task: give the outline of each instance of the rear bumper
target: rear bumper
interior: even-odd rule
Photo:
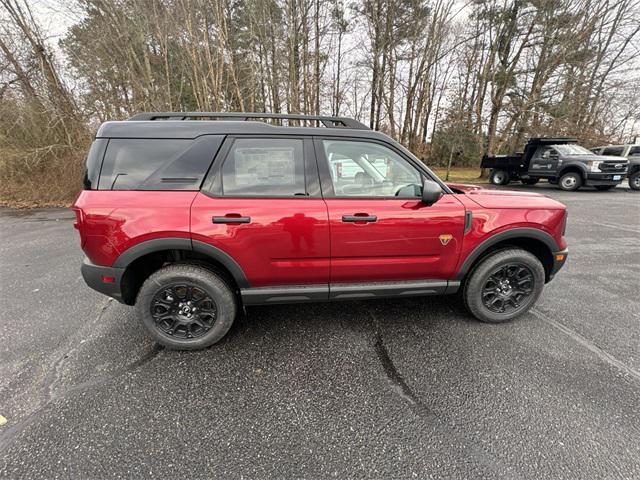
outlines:
[[[598,185],[616,185],[622,182],[622,180],[626,177],[627,173],[625,170],[624,172],[606,173],[588,173],[586,180],[585,185],[593,186]],[[615,175],[620,178],[618,180],[614,180]]]
[[[555,275],[564,265],[566,262],[568,254],[568,249],[567,249],[553,253],[553,264],[549,276],[548,280],[550,281]]]
[[[123,268],[115,268],[96,265],[91,263],[89,259],[85,257],[81,267],[81,273],[86,284],[91,288],[103,294],[113,298],[124,304],[121,287],[122,279],[125,269]]]

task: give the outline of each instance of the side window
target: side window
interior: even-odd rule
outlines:
[[[84,175],[83,186],[86,190],[97,189],[100,171],[105,151],[108,141],[107,139],[99,138],[94,140],[89,151],[86,162],[85,177]]]
[[[551,158],[554,154],[557,156],[557,152],[551,147],[541,147],[536,151],[535,156],[536,158],[543,159],[547,159]]]
[[[204,136],[195,140],[189,139],[110,139],[107,148],[103,163],[98,189],[103,190],[198,190],[203,179],[224,136]]]
[[[248,139],[242,138],[235,140],[223,164],[221,171],[222,194],[226,196],[306,196],[305,177],[305,166],[303,150],[303,139]]]
[[[420,172],[403,158],[387,147],[374,143],[354,141],[332,140],[323,140],[324,151],[328,164],[335,195],[341,197],[420,197],[422,184]]]
[[[635,156],[640,155],[640,146],[632,146],[629,151],[628,156]]]
[[[608,147],[603,150],[603,151],[602,155],[617,156],[622,156],[624,148],[625,147]]]

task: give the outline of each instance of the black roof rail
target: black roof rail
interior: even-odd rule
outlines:
[[[370,130],[370,128],[358,121],[350,118],[340,117],[323,116],[291,114],[255,113],[233,112],[148,112],[136,114],[128,119],[132,121],[176,120],[202,119],[215,120],[231,120],[244,121],[256,119],[268,119],[295,120],[303,122],[316,122],[317,125],[321,124],[328,128],[338,128],[361,129]]]

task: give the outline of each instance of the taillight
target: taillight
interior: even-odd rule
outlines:
[[[83,247],[85,242],[85,236],[83,230],[83,224],[84,218],[83,213],[81,209],[76,207],[72,207],[76,217],[76,220],[73,225],[75,229],[79,231],[81,244],[81,247]]]

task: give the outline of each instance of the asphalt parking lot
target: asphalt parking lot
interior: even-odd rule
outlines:
[[[0,414],[8,420],[0,429],[0,478],[206,477],[245,478],[289,477],[448,478],[640,478],[640,194],[621,187],[607,193],[586,190],[568,194],[543,183],[534,187],[511,186],[544,193],[565,203],[569,209],[569,260],[531,313],[508,325],[488,325],[473,321],[454,297],[250,308],[221,343],[199,353],[161,350],[148,339],[132,310],[91,291],[80,278],[79,266],[82,256],[69,210],[0,211],[0,339]]]

